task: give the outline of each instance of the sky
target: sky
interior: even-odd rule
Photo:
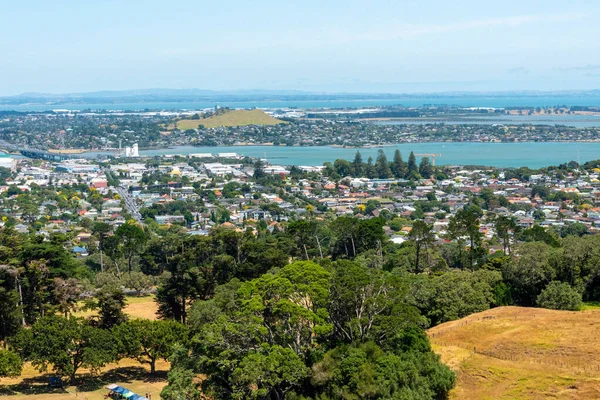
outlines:
[[[69,0],[5,0],[0,15],[0,97],[28,92],[63,93],[154,88],[230,90],[266,89],[335,92],[411,93],[415,92],[600,89],[600,0],[508,0],[491,2],[483,0],[328,0],[278,1],[118,0],[77,1]]]

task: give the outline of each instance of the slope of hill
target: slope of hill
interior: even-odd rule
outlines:
[[[257,109],[251,110],[232,110],[221,114],[198,120],[187,119],[178,121],[177,126],[180,129],[194,129],[201,125],[207,128],[234,126],[257,125],[275,125],[285,122],[272,117],[261,110]]]
[[[595,309],[578,312],[558,311],[534,308],[500,307],[437,326],[428,331],[434,350],[441,355],[443,361],[457,372],[458,382],[451,395],[458,399],[531,399],[548,398],[583,399],[600,398],[600,310]]]

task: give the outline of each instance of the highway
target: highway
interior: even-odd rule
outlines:
[[[142,216],[139,211],[140,209],[136,202],[127,190],[123,186],[119,186],[115,188],[119,195],[124,202],[127,209],[131,215],[133,219],[142,224],[143,224]]]
[[[20,146],[7,142],[3,140],[0,140],[0,148],[7,151],[12,153],[17,152],[26,157],[31,158],[43,159],[51,161],[60,161],[68,159],[82,158],[82,154],[73,154],[51,153],[47,151],[38,149],[32,148],[26,145]]]

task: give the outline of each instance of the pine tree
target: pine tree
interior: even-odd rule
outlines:
[[[378,152],[378,154],[375,165],[376,176],[381,179],[385,179],[391,177],[392,175],[387,158],[384,152],[380,149]]]
[[[373,161],[372,157],[369,157],[365,169],[364,176],[365,174],[368,178],[372,179],[376,177],[376,172],[374,164],[373,166]]]
[[[353,162],[352,164],[353,172],[354,176],[359,177],[363,175],[364,171],[364,165],[362,157],[360,152],[358,151],[357,151]]]
[[[416,158],[413,151],[412,153],[412,150],[409,156],[407,168],[407,176],[410,177],[416,173],[418,173],[418,169],[416,161]]]
[[[419,172],[422,177],[426,179],[430,179],[433,174],[433,168],[430,162],[428,157],[423,157],[419,165]]]
[[[126,321],[127,317],[123,311],[126,305],[125,294],[122,288],[116,285],[110,285],[102,288],[96,295],[96,308],[98,309],[99,317],[99,327],[109,329]]]
[[[253,175],[254,179],[259,179],[263,178],[267,175],[266,174],[264,170],[264,164],[261,160],[257,160],[254,164],[254,171]]]
[[[401,153],[398,149],[396,149],[391,167],[391,170],[395,178],[399,178],[403,177],[406,173],[406,163],[403,161]]]

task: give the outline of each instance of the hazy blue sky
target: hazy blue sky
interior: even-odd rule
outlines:
[[[0,96],[28,92],[70,92],[148,88],[253,89],[285,89],[360,92],[411,92],[461,90],[568,89],[600,89],[600,0],[508,0],[491,2],[483,0],[359,0],[250,1],[58,0],[5,0],[0,10]]]

